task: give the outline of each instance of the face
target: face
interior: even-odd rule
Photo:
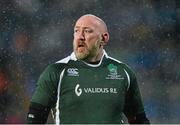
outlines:
[[[73,48],[77,59],[80,60],[91,60],[91,59],[96,57],[102,49],[101,45],[102,41],[101,42],[102,37],[102,33],[97,21],[94,19],[90,17],[83,17],[85,18],[80,18],[76,23],[74,29],[74,33]]]

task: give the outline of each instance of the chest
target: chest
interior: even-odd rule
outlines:
[[[109,67],[93,68],[84,68],[70,67],[65,70],[65,71],[61,84],[60,90],[61,106],[73,106],[78,105],[78,107],[87,103],[90,104],[97,106],[97,107],[103,104],[114,106],[118,106],[122,105],[122,107],[123,107],[125,96],[127,89],[128,83],[128,79],[126,74],[124,70],[120,68],[113,69],[107,68]]]

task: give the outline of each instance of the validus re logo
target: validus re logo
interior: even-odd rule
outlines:
[[[82,89],[78,87],[80,87],[80,85],[78,83],[75,88],[75,93],[78,97],[79,96],[82,94]]]

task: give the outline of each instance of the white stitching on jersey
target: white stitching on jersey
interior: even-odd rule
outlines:
[[[64,75],[65,68],[64,68],[60,75],[60,77],[58,85],[58,89],[57,92],[58,90],[57,95],[56,109],[56,124],[59,125],[60,123],[59,113],[60,114],[59,108],[60,94],[61,85],[62,79]]]
[[[130,79],[129,75],[125,69],[124,70],[127,76],[128,81],[128,85],[127,90],[127,92],[130,86]]]
[[[125,64],[124,63],[116,59],[111,57],[106,54],[105,53],[106,58],[112,59],[113,60],[119,63]]]

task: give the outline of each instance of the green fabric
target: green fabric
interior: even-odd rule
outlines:
[[[99,123],[104,124],[108,123],[109,124],[122,123],[122,116],[124,112],[128,116],[134,115],[141,112],[144,112],[143,103],[142,105],[141,97],[135,75],[127,65],[120,63],[109,58],[104,57],[104,58],[100,66],[96,67],[92,67],[88,65],[81,61],[75,61],[71,60],[67,63],[59,63],[53,64],[47,67],[40,77],[38,81],[38,86],[32,98],[32,102],[36,102],[45,106],[49,106],[54,107],[57,101],[57,92],[58,84],[60,84],[60,95],[59,108],[60,114],[59,118],[61,123],[86,124],[88,123],[93,124],[97,124]],[[65,68],[61,83],[59,83],[60,79],[60,75],[62,72]],[[128,81],[128,75],[130,82],[130,87]]]

